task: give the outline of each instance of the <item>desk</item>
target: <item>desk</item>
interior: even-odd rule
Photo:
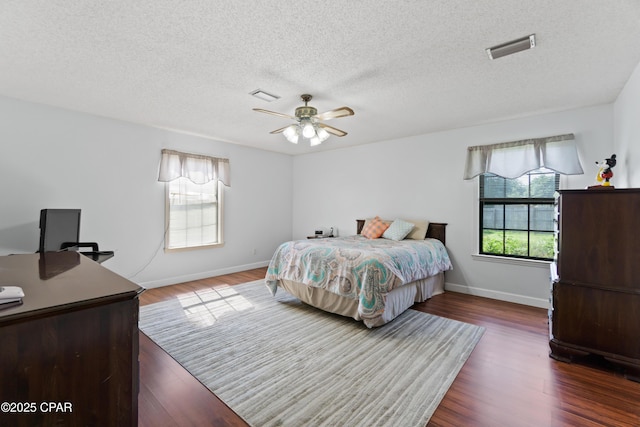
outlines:
[[[106,425],[137,426],[138,411],[137,406],[139,376],[138,365],[138,296],[142,288],[105,268],[88,258],[74,251],[6,256],[0,257],[0,285],[21,286],[24,292],[23,304],[0,310],[0,402],[14,403],[22,412],[0,412],[0,425],[28,426],[37,425]]]

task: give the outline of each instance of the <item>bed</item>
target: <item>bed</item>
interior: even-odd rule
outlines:
[[[266,284],[273,295],[281,288],[306,303],[323,310],[356,319],[370,328],[386,324],[417,302],[422,302],[444,291],[444,272],[453,268],[445,245],[446,223],[415,222],[414,232],[408,238],[398,239],[380,237],[370,238],[371,221],[375,222],[377,218],[368,220],[357,220],[357,235],[342,237],[299,240],[284,243],[277,248],[270,262],[265,279]],[[391,221],[381,220],[388,226],[400,220]],[[426,232],[420,230],[423,226]]]

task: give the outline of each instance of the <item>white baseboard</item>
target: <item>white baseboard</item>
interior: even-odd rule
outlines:
[[[545,299],[530,297],[521,295],[498,291],[474,287],[465,286],[446,282],[445,285],[445,290],[448,291],[456,292],[488,298],[521,304],[540,308],[549,309],[549,300]]]
[[[262,261],[254,263],[241,265],[225,268],[197,273],[181,276],[167,278],[146,282],[138,283],[138,285],[148,289],[155,288],[202,279],[249,270],[257,268],[265,267],[269,265],[269,261]]]
[[[521,304],[545,309],[549,309],[549,301],[546,299],[535,298],[516,294],[461,285],[445,282],[445,290],[455,292]],[[269,266],[269,261],[262,261],[254,263],[241,265],[203,272],[180,276],[171,277],[153,281],[137,283],[143,287],[149,289],[213,277],[228,274]]]

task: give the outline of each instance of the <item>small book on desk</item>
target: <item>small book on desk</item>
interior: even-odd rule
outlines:
[[[0,308],[3,308],[21,304],[24,293],[21,287],[14,286],[0,286]]]

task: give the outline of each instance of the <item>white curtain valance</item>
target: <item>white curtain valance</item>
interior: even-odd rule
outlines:
[[[464,176],[465,180],[471,179],[478,175],[485,173],[490,173],[506,178],[516,178],[526,173],[543,167],[565,175],[584,174],[578,155],[573,133],[562,135],[495,144],[468,147]]]
[[[215,180],[220,180],[225,186],[230,186],[230,168],[228,159],[195,154],[184,153],[163,148],[159,171],[158,181],[164,182],[168,182],[180,177],[185,177],[197,184],[203,184]]]

